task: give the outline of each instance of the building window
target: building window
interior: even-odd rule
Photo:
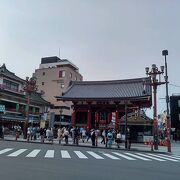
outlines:
[[[72,73],[70,71],[70,78],[72,78]]]
[[[19,86],[17,83],[12,82],[5,79],[3,79],[3,86],[7,89],[18,92]]]
[[[77,81],[77,77],[75,75],[75,81]]]
[[[180,113],[179,115],[179,122],[180,120]]]
[[[43,77],[45,74],[45,72],[43,72]]]
[[[59,71],[59,78],[61,78],[65,77],[65,71],[63,70],[64,71]]]
[[[61,84],[61,88],[64,88],[66,86],[63,84]]]
[[[180,100],[178,100],[178,106],[180,109]]]
[[[42,85],[44,85],[44,82],[42,82]]]

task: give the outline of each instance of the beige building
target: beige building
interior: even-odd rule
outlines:
[[[41,59],[41,63],[39,67],[39,69],[36,69],[34,74],[32,75],[37,78],[37,81],[38,91],[43,93],[43,98],[51,103],[52,105],[51,109],[49,111],[51,122],[51,126],[52,124],[57,125],[68,125],[71,121],[71,116],[72,112],[71,107],[71,102],[67,102],[57,101],[55,97],[57,96],[61,96],[67,89],[72,81],[82,81],[83,79],[82,75],[79,73],[79,69],[72,63],[66,59],[61,59],[55,56],[53,57],[46,57]]]

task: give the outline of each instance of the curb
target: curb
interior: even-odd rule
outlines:
[[[123,148],[115,148],[101,147],[97,146],[83,145],[67,144],[61,144],[61,145],[50,142],[43,142],[45,143],[40,142],[28,141],[30,142],[19,140],[15,141],[17,140],[3,139],[1,139],[0,141],[7,141],[14,142],[23,143],[21,142],[26,143],[38,144],[53,145],[60,146],[75,147],[89,148],[96,149],[103,149],[123,151],[134,152],[132,151],[137,152],[153,153],[157,154],[155,153],[166,154],[171,154],[171,153],[159,151],[151,151],[135,148],[131,148],[130,150]]]

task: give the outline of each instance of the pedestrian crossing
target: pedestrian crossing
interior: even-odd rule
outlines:
[[[77,158],[83,160],[93,159],[96,160],[107,160],[105,159],[115,160],[120,161],[118,160],[138,161],[147,161],[147,162],[151,161],[166,162],[170,161],[171,162],[180,162],[180,156],[176,155],[172,155],[156,153],[152,153],[134,152],[127,152],[121,151],[117,152],[113,151],[105,151],[107,152],[99,151],[85,151],[75,150],[77,151],[70,150],[72,151],[64,150],[57,150],[49,149],[51,150],[35,149],[31,149],[33,150],[27,149],[22,149],[7,148],[3,149],[0,149],[0,157],[4,156],[17,158],[19,157],[32,158],[36,158],[40,157],[46,159],[51,159],[55,158],[64,159],[72,159]]]

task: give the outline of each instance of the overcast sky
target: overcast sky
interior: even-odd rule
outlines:
[[[168,70],[170,83],[169,88],[169,94],[176,93],[180,93],[180,75],[179,71],[180,67],[180,0],[0,0],[0,64],[5,63],[7,68],[23,79],[27,76],[31,76],[34,71],[38,68],[42,57],[49,56],[59,56],[59,47],[60,49],[60,58],[66,58],[73,62],[79,69],[85,80],[110,80],[134,78],[145,76],[145,67],[150,66],[155,63],[159,66],[164,64],[164,58],[161,54],[163,49],[168,49],[169,53],[167,58],[168,62]],[[159,99],[165,97],[165,86],[161,86],[158,90],[158,112],[162,112],[166,108],[165,99]]]

